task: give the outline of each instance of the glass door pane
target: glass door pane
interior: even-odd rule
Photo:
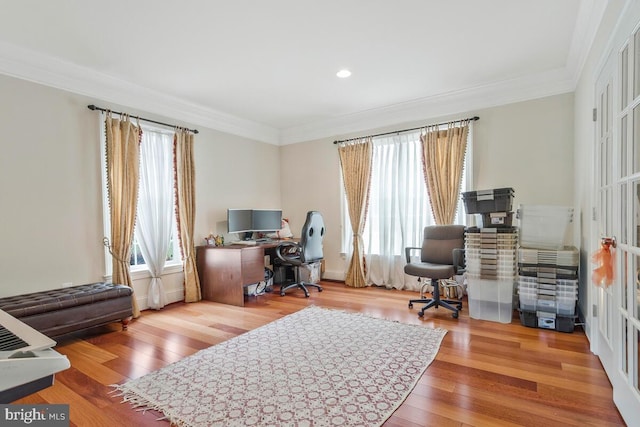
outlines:
[[[633,168],[634,173],[640,172],[640,106],[636,106],[633,110],[633,139],[632,146]]]
[[[632,304],[635,308],[633,312],[635,318],[640,320],[640,304],[637,303],[640,297],[640,256],[635,256],[634,261],[634,266],[633,275],[631,279],[632,283],[634,283],[633,290],[634,288],[634,292]]]
[[[623,327],[622,332],[623,350],[621,353],[622,362],[621,360],[622,371],[626,374],[628,374],[628,340],[629,328],[628,321],[623,315],[622,319],[622,323]]]
[[[620,109],[623,110],[627,106],[628,102],[628,50],[628,46],[624,48],[621,54],[621,102]]]
[[[636,374],[633,378],[634,380],[634,384],[636,391],[640,391],[638,387],[639,382],[640,378],[640,371],[638,368],[639,364],[638,355],[639,355],[638,350],[638,340],[640,339],[640,335],[637,328],[633,328],[633,336],[634,338],[632,342],[632,352],[636,357],[632,360],[634,364],[632,368]]]
[[[627,136],[628,132],[627,128],[628,122],[627,115],[624,115],[621,120],[620,137],[620,143],[619,158],[620,172],[619,177],[623,177],[627,176],[628,172],[627,173],[628,143]]]
[[[634,90],[633,91],[633,97],[635,98],[640,95],[640,34],[635,32],[634,37],[634,65],[633,86]]]
[[[627,212],[627,182],[620,183],[620,191],[619,195],[620,205],[620,234],[619,243],[628,244],[628,235]]]
[[[623,250],[621,259],[622,265],[622,276],[621,305],[624,311],[633,310],[633,306],[629,304],[629,284],[630,276],[627,253]]]
[[[632,229],[633,239],[633,246],[640,247],[640,181],[634,181],[633,184],[632,209],[632,220],[633,225]]]

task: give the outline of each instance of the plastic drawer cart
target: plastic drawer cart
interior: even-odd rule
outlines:
[[[514,309],[514,286],[517,275],[517,267],[516,252],[518,241],[517,229],[512,227],[498,228],[482,228],[470,227],[465,234],[465,249],[467,286],[469,313],[471,318],[506,323],[511,323]]]
[[[524,326],[548,329],[564,332],[573,332],[575,326],[576,310],[578,295],[578,281],[579,253],[575,247],[565,247],[559,250],[523,248],[518,249],[518,289],[520,320]]]

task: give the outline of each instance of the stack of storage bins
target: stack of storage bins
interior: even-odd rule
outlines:
[[[511,227],[513,188],[467,192],[463,194],[467,214],[477,214],[479,227],[471,227],[466,230],[465,241],[466,273],[469,313],[471,318],[506,323],[511,323],[514,306],[514,285],[517,274],[516,252],[518,241],[517,228]]]
[[[518,286],[520,319],[523,326],[544,328],[564,332],[573,332],[575,324],[578,289],[579,251],[574,247],[564,246],[565,237],[569,224],[572,220],[573,210],[567,207],[553,206],[533,206],[525,205],[518,208],[518,217],[520,221],[520,247],[518,251]]]
[[[512,227],[500,228],[481,228],[474,227],[467,229],[465,239],[466,272],[469,313],[471,318],[507,323],[512,321],[514,306],[514,285],[517,275],[516,251],[518,239],[517,229]]]

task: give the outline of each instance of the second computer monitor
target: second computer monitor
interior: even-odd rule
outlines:
[[[254,209],[252,212],[252,227],[254,232],[273,232],[282,229],[282,210]]]

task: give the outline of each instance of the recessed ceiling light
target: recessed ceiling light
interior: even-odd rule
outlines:
[[[337,77],[342,78],[346,78],[350,76],[351,76],[352,73],[348,70],[347,69],[343,69],[336,73]]]

